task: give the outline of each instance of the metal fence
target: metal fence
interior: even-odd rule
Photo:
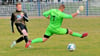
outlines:
[[[83,16],[89,16],[94,15],[92,16],[96,15],[94,16],[100,16],[100,6],[98,5],[99,6],[95,5],[92,1],[87,1],[89,0],[85,1],[82,1],[78,2],[80,1],[68,2],[58,2],[60,3],[56,2],[58,3],[54,2],[22,2],[22,7],[23,11],[28,12],[26,13],[30,16],[42,16],[42,13],[47,10],[52,9],[58,9],[59,5],[61,4],[65,4],[66,7],[64,12],[70,14],[76,12],[77,8],[81,5],[85,6],[85,10],[81,13],[78,15]],[[0,5],[0,16],[10,16],[12,12],[16,10],[16,9],[15,5]]]

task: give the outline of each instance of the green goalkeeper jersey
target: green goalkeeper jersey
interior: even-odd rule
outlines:
[[[50,23],[48,27],[52,28],[50,27],[55,28],[60,28],[62,24],[63,18],[69,19],[73,18],[72,15],[64,14],[66,13],[59,11],[61,10],[56,9],[52,9],[43,13],[43,16],[47,17],[50,16]]]

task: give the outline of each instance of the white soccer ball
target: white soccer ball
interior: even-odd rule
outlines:
[[[69,43],[67,47],[67,49],[71,52],[75,50],[76,49],[76,45],[73,43]]]

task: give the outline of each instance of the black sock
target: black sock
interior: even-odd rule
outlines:
[[[21,41],[25,39],[22,37],[21,37],[17,39],[16,42],[17,43],[21,42]]]
[[[28,41],[28,37],[26,36],[24,36],[24,39],[27,44]]]

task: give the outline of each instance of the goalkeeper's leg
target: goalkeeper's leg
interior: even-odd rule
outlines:
[[[87,36],[88,34],[89,33],[78,34],[80,33],[72,32],[72,30],[68,29],[68,34],[72,35],[73,36],[83,38]]]
[[[49,36],[44,35],[44,37],[42,38],[38,38],[31,40],[28,41],[28,43],[26,43],[25,48],[29,47],[29,45],[31,45],[33,43],[39,43],[44,42],[48,40]]]

